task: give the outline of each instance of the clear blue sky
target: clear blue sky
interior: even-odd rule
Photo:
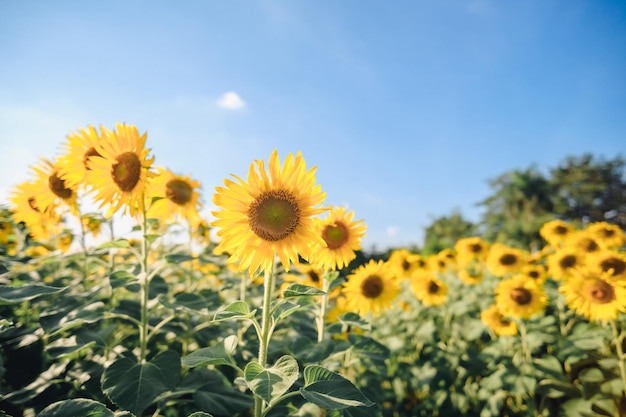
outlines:
[[[301,150],[308,164],[317,166],[318,181],[327,193],[327,204],[346,205],[369,226],[365,250],[422,243],[424,226],[458,208],[467,219],[477,221],[482,211],[475,204],[490,195],[488,180],[512,169],[535,165],[545,171],[568,156],[591,152],[606,159],[626,154],[626,3],[622,1],[570,0],[498,1],[494,0],[328,1],[47,1],[0,0],[0,204],[11,186],[28,178],[29,167],[39,157],[55,157],[68,132],[93,124],[112,128],[117,121],[131,123],[146,132],[157,163],[202,182],[204,200],[209,210],[215,186],[232,173],[244,176],[253,159],[267,159],[275,147],[281,156]],[[219,101],[230,91],[232,100]]]

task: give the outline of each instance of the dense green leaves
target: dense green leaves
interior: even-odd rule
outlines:
[[[244,372],[244,377],[248,386],[254,393],[262,398],[267,402],[271,404],[278,399],[294,384],[298,377],[299,371],[299,367],[295,358],[286,355],[279,358],[272,367],[267,368],[262,366],[256,362],[251,362],[246,365]]]
[[[39,413],[37,417],[113,417],[116,415],[110,410],[105,405],[95,401],[87,399],[73,399],[56,402],[51,404]]]
[[[35,299],[36,298],[59,293],[67,289],[65,287],[61,288],[33,284],[35,285],[25,285],[18,287],[0,286],[0,304],[5,303],[5,304],[18,303]]]
[[[228,336],[220,343],[214,346],[198,349],[182,358],[182,363],[186,366],[191,368],[200,366],[215,365],[223,365],[236,366],[236,362],[232,356],[237,346],[237,338],[234,336]]]

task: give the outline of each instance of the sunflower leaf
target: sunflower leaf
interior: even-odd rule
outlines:
[[[336,373],[320,366],[316,365],[309,365],[304,370],[304,380],[305,386],[299,390],[303,397],[309,401],[323,408],[334,410],[357,406],[362,406],[369,407],[374,405],[351,381]]]
[[[286,298],[306,296],[317,296],[326,294],[325,292],[317,288],[310,286],[295,283],[291,283],[283,292],[283,297]]]
[[[236,362],[232,355],[234,352],[238,342],[236,336],[232,335],[226,337],[221,344],[199,349],[182,358],[182,363],[186,366],[190,368],[201,366],[214,365],[227,365],[232,367],[236,367]]]

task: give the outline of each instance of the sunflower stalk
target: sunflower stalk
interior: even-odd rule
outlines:
[[[323,274],[322,283],[322,290],[324,293],[321,297],[319,315],[317,318],[317,325],[318,335],[317,339],[318,343],[322,342],[324,338],[326,317],[328,305],[329,293],[331,281],[329,278],[329,271],[327,271]]]
[[[269,266],[264,269],[264,292],[262,310],[261,331],[259,337],[259,344],[258,363],[263,367],[265,367],[267,363],[267,354],[270,336],[271,320],[271,302],[275,284],[274,258],[273,256]],[[260,396],[255,395],[254,417],[262,417],[264,410],[264,400]]]
[[[615,346],[618,362],[618,366],[620,371],[620,375],[623,383],[623,392],[626,396],[626,368],[624,360],[625,359],[624,352],[622,346],[625,335],[616,320],[613,320],[610,322],[613,336],[613,342]]]
[[[148,274],[148,249],[149,241],[145,237],[148,232],[147,217],[147,211],[145,205],[145,199],[142,197],[141,208],[142,206],[141,219],[141,230],[142,234],[141,247],[141,261],[140,284],[141,309],[140,336],[140,363],[145,363],[147,353],[148,331],[148,310],[149,286],[150,278]]]

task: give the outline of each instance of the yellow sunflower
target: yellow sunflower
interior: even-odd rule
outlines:
[[[361,315],[365,315],[371,312],[377,316],[392,305],[399,293],[400,289],[399,285],[395,279],[388,263],[381,260],[380,261],[370,260],[367,264],[360,266],[349,275],[342,291],[346,298],[346,308]]]
[[[541,264],[536,264],[532,263],[526,265],[521,268],[520,273],[540,285],[544,284],[546,280],[548,275],[548,271],[545,265]]]
[[[591,268],[601,272],[606,272],[614,279],[622,279],[626,280],[626,253],[606,249],[604,250],[598,251],[588,256],[586,264]]]
[[[316,229],[323,239],[324,243],[320,244],[319,242],[313,243],[311,249],[310,262],[313,263],[323,270],[330,270],[341,269],[349,264],[352,260],[356,258],[356,251],[361,249],[361,240],[365,234],[366,227],[361,219],[357,221],[353,220],[354,212],[350,211],[348,212],[345,208],[329,206],[329,215],[324,219],[316,219]]]
[[[445,249],[435,254],[426,257],[427,269],[433,272],[440,273],[445,273],[454,268],[456,263],[455,256],[452,250]]]
[[[540,234],[545,241],[551,246],[556,247],[560,246],[566,237],[576,230],[571,224],[559,219],[556,219],[551,221],[544,223],[540,229]]]
[[[148,179],[156,174],[150,170],[155,157],[148,158],[150,149],[145,147],[147,134],[140,135],[135,126],[119,123],[113,131],[102,128],[103,135],[101,141],[96,144],[96,150],[99,155],[89,157],[86,181],[92,188],[95,202],[100,202],[100,208],[108,206],[106,217],[110,217],[121,208],[124,214],[128,211],[132,216],[143,210],[144,196]]]
[[[425,259],[420,255],[412,252],[405,248],[393,249],[388,259],[388,263],[394,272],[397,279],[401,280],[406,278],[409,279],[415,270],[426,268],[427,264]]]
[[[58,165],[46,158],[42,158],[39,163],[32,167],[36,177],[33,181],[33,191],[37,197],[37,204],[39,209],[45,211],[53,211],[58,208],[63,209],[67,208],[74,214],[78,214],[78,209],[77,196],[75,190],[69,187],[64,180],[60,178]]]
[[[585,264],[587,255],[574,248],[563,248],[556,251],[556,252],[548,256],[547,261],[549,275],[555,280],[559,281],[560,280],[567,279],[575,269]]]
[[[225,187],[216,187],[213,202],[220,210],[211,213],[218,219],[210,224],[221,229],[216,233],[221,239],[218,245],[221,251],[230,253],[229,262],[239,262],[240,270],[249,269],[251,273],[268,268],[276,254],[285,269],[289,269],[290,264],[297,264],[300,256],[307,258],[309,254],[309,245],[315,242],[324,243],[314,227],[314,217],[326,209],[315,207],[323,203],[325,195],[320,186],[315,184],[315,167],[307,171],[305,161],[299,151],[294,159],[291,153],[287,156],[281,169],[278,153],[274,149],[269,160],[269,176],[266,171],[264,161],[258,160],[251,164],[246,182],[239,177],[232,175],[237,181],[225,180]]]
[[[518,332],[517,324],[504,316],[496,304],[492,304],[488,309],[482,311],[480,315],[481,319],[488,327],[492,329],[495,334],[499,336],[515,336]]]
[[[418,271],[411,277],[410,286],[411,290],[413,293],[424,306],[437,306],[446,302],[447,298],[448,287],[444,282],[440,280],[432,273],[422,271]]]
[[[188,176],[183,176],[175,174],[167,168],[159,167],[157,170],[157,175],[151,179],[150,191],[149,198],[161,197],[151,205],[148,211],[147,217],[161,219],[164,223],[181,218],[186,220],[192,227],[198,224],[200,220],[199,211],[202,207],[200,200],[199,190],[201,189],[201,183]]]
[[[473,261],[484,261],[487,256],[489,247],[488,243],[483,240],[479,237],[470,237],[466,238],[462,238],[457,241],[455,245],[455,250],[457,254],[457,260],[461,265],[465,265]]]
[[[504,280],[499,283],[496,289],[496,303],[498,307],[505,315],[514,317],[527,319],[535,314],[543,312],[547,303],[547,297],[542,287],[532,280],[523,275],[518,275]]]
[[[527,264],[528,253],[519,249],[513,248],[500,243],[496,243],[491,246],[487,259],[487,266],[492,274],[501,277],[505,276],[505,275],[518,272],[522,267]]]
[[[9,241],[9,237],[14,234],[13,225],[11,221],[7,219],[0,219],[0,244],[6,245]]]
[[[458,276],[461,281],[468,285],[474,285],[478,284],[483,281],[484,274],[483,271],[483,267],[479,264],[475,264],[473,263],[463,268],[458,271]]]
[[[564,247],[572,248],[577,250],[582,253],[587,254],[591,254],[595,252],[600,251],[603,247],[603,242],[594,237],[588,230],[578,230],[573,232],[565,239],[564,243]]]
[[[99,214],[88,214],[81,216],[81,221],[83,228],[83,232],[90,232],[94,238],[98,238],[102,230],[102,225],[106,220]]]
[[[616,280],[612,278],[608,272],[599,272],[593,269],[585,267],[582,267],[577,269],[571,278],[563,282],[559,288],[560,292],[564,295],[567,305],[578,314],[586,318],[590,321],[605,321],[617,319],[619,312],[626,312],[626,282],[622,280]]]
[[[77,189],[81,186],[85,185],[85,180],[89,167],[88,162],[92,156],[101,156],[96,149],[101,140],[101,136],[93,126],[88,126],[87,129],[79,128],[78,133],[72,132],[67,136],[67,140],[62,146],[62,154],[58,159],[59,176],[63,179],[69,188]]]
[[[290,271],[290,272],[283,275],[284,284],[283,287],[283,291],[290,283],[296,283],[322,289],[323,285],[323,271],[315,266],[307,264],[301,263]]]
[[[596,222],[589,225],[586,229],[593,237],[599,241],[606,247],[610,249],[616,249],[626,244],[626,235],[622,229],[617,225],[604,222]]]
[[[16,223],[24,223],[35,240],[40,241],[46,241],[54,234],[58,233],[61,229],[61,220],[54,211],[45,211],[40,208],[38,201],[39,196],[37,195],[31,182],[23,182],[13,187],[11,192],[9,198],[14,219]]]

